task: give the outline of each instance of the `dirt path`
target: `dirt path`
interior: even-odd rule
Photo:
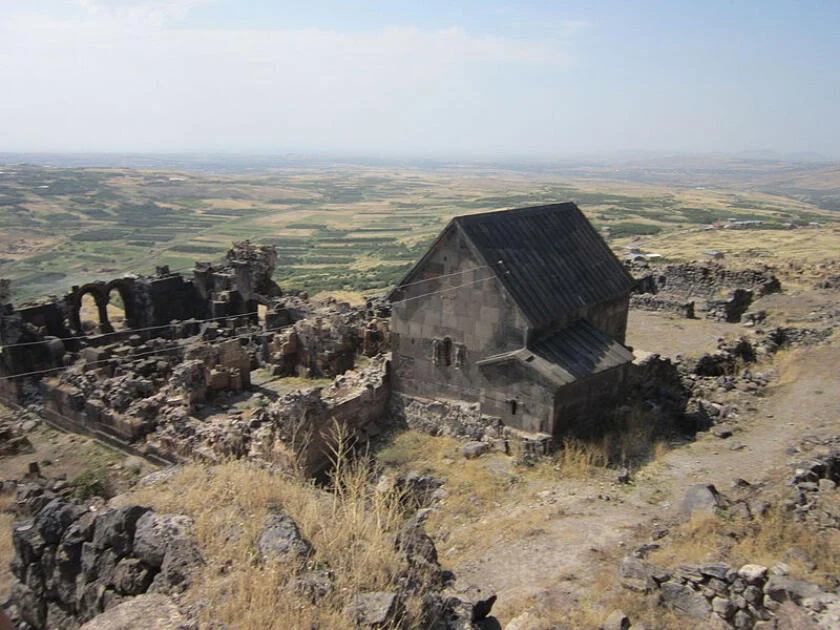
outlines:
[[[706,433],[693,443],[675,449],[639,473],[635,485],[622,487],[608,480],[592,482],[571,481],[532,483],[525,490],[527,498],[513,515],[528,524],[515,539],[501,534],[490,540],[481,540],[481,527],[476,528],[476,545],[463,561],[452,567],[461,585],[472,583],[499,594],[499,619],[503,623],[535,601],[571,599],[582,596],[596,582],[599,569],[615,572],[616,558],[624,553],[624,545],[637,527],[673,517],[685,491],[691,484],[712,482],[725,492],[736,477],[754,481],[787,462],[785,449],[804,435],[819,433],[840,434],[840,384],[837,377],[840,360],[840,346],[827,346],[800,352],[792,368],[798,371],[794,381],[768,389],[766,397],[756,399],[755,410],[740,420],[736,435],[725,441]],[[489,513],[485,524],[510,513]],[[738,450],[729,449],[736,442],[744,446]],[[441,560],[448,562],[445,550]]]

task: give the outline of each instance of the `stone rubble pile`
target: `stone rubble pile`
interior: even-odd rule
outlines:
[[[679,615],[698,620],[710,628],[734,628],[744,630],[776,627],[769,623],[783,604],[790,602],[803,608],[818,623],[836,619],[840,612],[840,595],[825,590],[817,584],[787,577],[785,567],[775,567],[773,573],[762,565],[748,564],[736,568],[724,563],[701,565],[682,565],[674,569],[665,569],[631,555],[624,558],[619,569],[619,577],[627,589],[656,593],[661,604]]]
[[[30,483],[18,487],[18,503],[30,518],[14,523],[12,535],[15,552],[12,567],[15,579],[9,600],[3,605],[13,619],[23,623],[20,628],[60,630],[72,629],[132,597],[144,593],[177,594],[190,586],[193,573],[203,562],[195,538],[193,520],[183,516],[158,514],[146,507],[134,505],[119,508],[93,507],[67,499],[38,484]]]

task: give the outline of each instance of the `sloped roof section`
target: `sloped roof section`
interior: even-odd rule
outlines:
[[[569,317],[582,307],[615,298],[628,293],[632,286],[632,278],[601,237],[573,202],[462,216],[453,219],[493,270],[535,329],[545,329]]]
[[[516,361],[533,370],[555,385],[562,386],[632,361],[633,355],[630,350],[583,320],[577,320],[575,323],[531,344],[526,348],[488,358],[478,362],[479,368],[508,361]]]

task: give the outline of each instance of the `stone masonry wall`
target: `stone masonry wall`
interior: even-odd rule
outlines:
[[[62,498],[34,483],[19,487],[18,498],[30,518],[16,522],[13,527],[14,559],[11,566],[15,578],[10,599],[13,604],[12,615],[35,630],[69,630],[132,597],[147,592],[170,593],[181,591],[189,585],[192,570],[203,562],[195,541],[193,520],[185,516],[156,514],[147,507],[133,505],[120,508],[92,511],[88,506]]]

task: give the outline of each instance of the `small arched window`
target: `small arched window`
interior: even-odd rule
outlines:
[[[443,358],[443,364],[446,366],[450,366],[452,363],[452,352],[453,346],[451,338],[447,336],[443,340],[442,348]]]

